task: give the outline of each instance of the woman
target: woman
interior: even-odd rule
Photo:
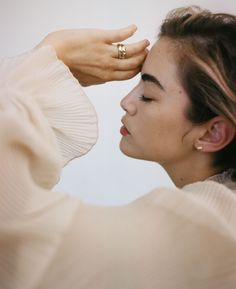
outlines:
[[[54,194],[50,190],[58,180],[62,166],[71,159],[85,153],[96,141],[96,120],[94,110],[74,79],[45,43],[56,47],[58,57],[74,71],[73,61],[65,58],[68,47],[61,48],[60,35],[47,38],[34,53],[29,55],[10,72],[5,73],[1,102],[2,113],[0,125],[1,141],[1,213],[0,232],[1,242],[0,275],[1,288],[17,288],[144,289],[169,288],[194,289],[234,289],[236,282],[236,204],[234,174],[235,170],[234,153],[236,108],[235,99],[236,44],[233,37],[236,33],[236,17],[222,14],[217,15],[194,8],[176,10],[166,18],[162,26],[159,39],[149,53],[142,68],[142,79],[135,89],[120,102],[126,114],[123,119],[121,149],[126,154],[132,157],[159,162],[164,167],[176,185],[176,189],[157,189],[129,205],[114,207],[96,206],[85,204],[64,194]],[[74,73],[86,85],[113,79],[130,77],[135,74],[145,55],[146,42],[128,48],[118,45],[118,57],[123,59],[113,62],[116,69],[120,65],[117,73],[112,76],[113,70],[98,79],[99,64],[94,74],[89,57],[82,55]],[[110,51],[115,51],[111,43],[124,40],[129,34],[118,39],[110,38]],[[126,62],[138,57],[135,65]]]

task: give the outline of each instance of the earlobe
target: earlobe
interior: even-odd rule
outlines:
[[[197,151],[202,151],[203,150],[203,146],[195,144],[195,147]]]
[[[228,120],[221,116],[218,116],[213,119],[206,124],[206,130],[204,135],[196,141],[195,146],[196,149],[200,151],[209,152],[214,152],[218,151],[222,149],[226,146],[234,139],[235,135],[235,129],[234,127]]]

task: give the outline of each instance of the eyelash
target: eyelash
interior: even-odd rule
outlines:
[[[142,101],[145,102],[150,102],[154,100],[143,95],[142,95],[138,98]]]

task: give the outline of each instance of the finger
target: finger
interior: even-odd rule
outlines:
[[[120,29],[106,30],[106,34],[105,39],[106,42],[111,44],[111,43],[123,41],[128,38],[132,36],[135,32],[137,30],[137,26],[135,25],[130,25],[130,26]]]
[[[139,41],[139,42],[127,45],[127,49],[126,47],[127,53],[127,57],[131,57],[136,54],[138,54],[146,50],[147,48],[150,44],[150,43],[146,38],[145,40]]]
[[[90,74],[85,74],[75,71],[71,71],[73,75],[79,82],[82,86],[88,86],[92,85],[101,84],[105,83],[106,80],[104,80],[95,76],[89,75]]]
[[[129,58],[136,54],[138,54],[146,50],[150,43],[147,39],[140,41],[139,42],[127,45],[125,45],[126,49],[126,58]],[[118,49],[116,45],[113,45],[113,52],[112,56],[115,58],[118,58]]]
[[[142,51],[144,52],[138,54],[133,57],[125,59],[119,60],[121,59],[114,59],[111,64],[115,70],[124,71],[134,70],[135,69],[141,66],[142,66],[143,63],[147,55],[147,53],[146,51]]]
[[[138,67],[137,69],[126,71],[115,71],[112,76],[112,80],[119,80],[117,81],[130,79],[132,78],[140,72],[141,68],[142,67]]]

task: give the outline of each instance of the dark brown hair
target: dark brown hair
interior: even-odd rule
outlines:
[[[228,119],[236,128],[236,16],[223,13],[219,13],[215,14],[195,6],[185,8],[179,8],[172,11],[168,14],[161,27],[159,37],[167,37],[174,40],[177,54],[180,80],[184,88],[190,99],[191,105],[187,113],[187,118],[195,124],[203,123],[218,115],[222,115]],[[230,144],[215,154],[213,166],[221,170],[231,169],[233,172],[233,179],[236,180],[236,138],[234,138]]]

